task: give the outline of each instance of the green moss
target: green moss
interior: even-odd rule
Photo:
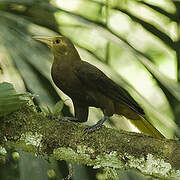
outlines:
[[[179,171],[173,170],[173,163],[177,161],[171,161],[174,151],[178,155],[180,145],[176,142],[171,140],[170,143],[164,139],[159,140],[149,136],[133,133],[129,133],[122,131],[121,132],[106,128],[102,128],[94,133],[84,134],[85,125],[79,123],[65,122],[61,122],[57,120],[52,120],[47,118],[41,113],[36,112],[33,106],[26,106],[19,110],[5,117],[1,118],[0,125],[1,129],[0,136],[1,143],[0,150],[0,156],[4,151],[3,146],[7,149],[7,145],[11,145],[15,147],[18,147],[28,152],[46,154],[52,156],[56,159],[62,159],[94,166],[94,168],[112,168],[117,169],[128,168],[135,168],[146,174],[149,174],[166,177],[170,175],[174,177],[180,176]],[[170,146],[165,147],[166,144]],[[153,156],[154,153],[157,156]]]
[[[125,154],[126,158],[128,158],[129,159],[127,163],[126,164],[127,167],[134,168],[139,170],[145,174],[157,176],[162,175],[160,176],[165,178],[170,177],[178,177],[180,176],[180,172],[179,170],[175,171],[172,167],[170,163],[165,162],[164,159],[156,157],[151,154],[149,154],[146,156],[146,160],[144,157],[138,158],[132,156],[127,154]]]
[[[61,159],[70,160],[74,162],[78,162],[83,164],[92,165],[93,165],[94,168],[109,167],[117,168],[121,169],[123,168],[123,164],[122,163],[119,159],[117,155],[117,152],[113,151],[108,154],[105,153],[97,156],[96,157],[95,159],[92,159],[92,155],[95,151],[92,149],[86,146],[78,146],[76,151],[70,148],[58,148],[54,150],[53,155],[54,157],[55,155],[56,159]]]
[[[34,133],[30,132],[26,132],[26,133],[21,135],[20,141],[24,141],[26,144],[27,145],[32,145],[38,147],[40,147],[41,143],[40,145],[42,138],[42,134],[38,134],[37,132]]]
[[[119,180],[119,177],[116,169],[114,168],[107,167],[103,169],[105,170],[104,171],[105,179],[112,180]]]
[[[104,154],[98,155],[95,161],[95,163],[94,168],[109,167],[117,168],[119,169],[123,169],[123,164],[121,160],[119,158],[116,151],[113,151],[107,154],[106,153]]]
[[[17,111],[12,113],[7,116],[5,116],[1,119],[0,123],[2,131],[5,134],[0,134],[1,137],[1,135],[4,137],[2,143],[3,145],[5,142],[6,146],[8,145],[18,147],[24,149],[29,152],[35,152],[40,143],[42,136],[39,132],[39,128],[37,124],[44,118],[42,114],[41,113],[37,113],[34,107],[35,106],[31,106],[27,105]],[[13,143],[16,142],[15,144]]]
[[[73,162],[77,162],[83,164],[91,165],[92,163],[91,156],[87,153],[86,149],[86,147],[84,146],[80,147],[79,145],[78,151],[74,151],[73,149],[69,148],[58,148],[54,150],[53,155],[54,156],[58,159],[64,159],[69,160]],[[90,149],[91,148],[87,148],[87,150],[90,150],[91,153],[92,151]]]
[[[0,155],[6,155],[7,152],[5,148],[1,146],[0,147]]]

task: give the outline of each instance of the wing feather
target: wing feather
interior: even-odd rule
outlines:
[[[119,86],[109,78],[100,70],[94,66],[84,61],[80,61],[74,65],[74,72],[79,79],[80,79],[82,83],[86,84],[89,88],[96,89],[104,95],[112,99],[112,100],[121,104],[124,104],[141,115],[144,115],[144,111],[143,110],[130,95],[125,89]]]

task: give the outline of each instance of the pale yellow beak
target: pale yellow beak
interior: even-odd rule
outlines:
[[[51,37],[35,36],[32,37],[32,38],[46,44],[49,48],[52,48],[53,42],[53,38]]]

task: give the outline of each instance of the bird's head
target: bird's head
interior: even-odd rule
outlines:
[[[65,37],[61,36],[49,37],[35,36],[32,38],[46,44],[51,50],[53,52],[54,56],[62,56],[66,55],[64,56],[75,54],[77,54],[77,50],[75,48],[73,44],[70,40]]]

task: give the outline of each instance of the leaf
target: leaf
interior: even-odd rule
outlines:
[[[53,115],[53,113],[49,106],[44,107],[46,106],[40,106],[40,108],[42,112],[45,116],[49,116]]]
[[[60,115],[61,115],[62,110],[64,106],[64,102],[62,100],[58,102],[57,102],[54,107],[53,110],[53,115],[57,117]]]
[[[126,89],[135,99],[142,107],[144,109],[147,116],[151,123],[161,132],[168,138],[172,138],[173,133],[176,131],[177,131],[177,126],[173,120],[173,118],[163,113],[158,109],[154,107],[153,102],[149,102],[145,97],[136,91],[136,89],[130,84],[119,74],[118,74],[111,68],[107,65],[103,63],[102,62],[95,54],[89,51],[85,51],[84,49],[80,49],[78,50],[82,51],[81,56],[82,56],[82,58],[84,53],[87,58],[86,59],[89,63],[94,64],[100,69],[104,71],[109,77],[122,87]],[[128,122],[127,119],[126,122]]]
[[[13,61],[14,61],[17,68],[24,80],[27,88],[31,92],[36,95],[36,102],[41,105],[46,105],[53,106],[56,101],[59,97],[55,89],[52,88],[52,82],[50,78],[50,66],[49,57],[50,51],[47,51],[47,48],[36,42],[29,36],[26,30],[29,26],[33,26],[32,23],[18,16],[10,14],[11,13],[1,12],[0,20],[6,19],[6,23],[2,23],[2,28],[0,32],[0,37],[4,47],[8,49],[8,54]],[[11,29],[16,26],[17,21],[21,21],[15,31]],[[16,47],[11,43],[16,41]],[[44,52],[42,56],[42,51]]]
[[[47,116],[53,116],[57,117],[62,115],[62,111],[64,106],[64,101],[60,100],[62,101],[57,102],[54,106],[52,110],[51,109],[49,106],[44,107],[46,106],[40,106],[41,111]]]
[[[151,72],[153,76],[159,80],[159,82],[161,82],[163,86],[167,88],[172,95],[179,101],[180,101],[180,84],[175,81],[176,80],[171,79],[164,74],[158,70],[158,69],[153,63],[146,59],[142,57],[139,58],[139,59],[142,64]]]
[[[23,94],[17,94],[12,84],[5,82],[1,83],[0,84],[0,116],[3,116],[18,109],[23,105],[27,103],[28,99],[27,100],[27,95]],[[26,100],[25,98],[26,96]]]
[[[34,42],[30,37],[31,35],[44,34],[50,35],[52,32],[48,33],[48,30],[42,27],[37,26],[38,22],[34,21],[33,19],[29,18],[29,14],[21,12],[21,14],[11,10],[6,10],[11,13],[1,12],[1,32],[3,32],[0,37],[5,39],[1,42],[8,50],[10,55],[14,60],[26,83],[26,86],[33,92],[44,98],[39,98],[40,105],[47,104],[51,104],[51,107],[57,100],[55,95],[54,90],[49,90],[52,88],[50,83],[48,84],[50,74],[48,69],[50,62],[47,56],[49,56],[49,50],[42,45]],[[104,12],[100,13],[97,11],[101,8],[94,8],[94,2],[92,5],[92,10],[90,7],[88,13],[86,9],[81,12],[82,8],[78,8],[74,11],[64,7],[59,8],[60,12],[64,12],[66,17],[67,14],[71,16],[77,21],[73,21],[73,32],[77,32],[81,35],[80,39],[76,34],[77,39],[74,40],[75,43],[80,45],[84,48],[82,45],[83,35],[77,31],[80,29],[85,30],[82,28],[75,28],[80,26],[77,24],[80,23],[81,27],[88,27],[89,31],[85,32],[90,38],[90,28],[99,31],[98,38],[102,34],[105,39],[120,46],[124,46],[126,51],[132,50],[133,55],[141,54],[136,51],[137,47],[133,48],[126,37],[121,37],[118,32],[114,32],[109,25],[104,23]],[[152,115],[153,112],[148,104],[145,101],[144,103],[151,113],[150,116],[154,116],[162,122],[166,120],[172,124],[173,119],[167,120],[166,115],[158,116],[162,113],[156,113],[156,112]],[[125,11],[126,15],[131,15],[132,19],[136,20],[136,24],[144,24],[144,29],[153,23],[149,22],[144,23],[144,18],[136,18],[136,14],[132,13],[128,14]],[[92,48],[93,53],[102,58],[104,52],[100,42],[96,38],[97,46],[100,50],[98,51],[100,55],[97,54],[97,48]],[[66,28],[64,32],[68,37],[73,39],[71,35],[73,34]],[[60,29],[59,31],[63,33],[61,30],[65,25],[67,20],[59,20],[64,23],[60,25]],[[88,44],[92,44],[91,38],[86,39],[86,48]],[[88,5],[88,1],[84,1],[83,3],[86,3],[86,7]],[[38,14],[33,14],[34,20]],[[45,22],[42,26],[48,27]],[[128,2],[127,4],[122,4],[122,6],[128,6]],[[164,82],[164,85],[168,85],[168,82]],[[158,110],[153,107],[154,112]],[[13,1],[21,3],[21,2],[17,0]],[[112,5],[109,10],[114,8]],[[13,45],[15,44],[11,42],[16,42],[16,46]],[[36,1],[30,1],[31,4]],[[52,29],[50,25],[48,29]],[[77,43],[79,39],[81,43]],[[118,57],[121,52],[119,52],[117,56]],[[120,13],[117,8],[117,13]],[[152,27],[150,26],[149,33]],[[158,37],[158,34],[153,34]],[[165,39],[169,37],[168,34]],[[169,89],[173,91],[170,86]],[[167,128],[162,127],[162,129],[166,129]],[[35,24],[31,22],[37,22]],[[22,5],[24,2],[22,0]],[[20,15],[25,15],[23,17]],[[56,19],[58,22],[58,17]],[[40,7],[43,8],[43,5]],[[97,16],[97,18],[93,17]],[[152,71],[148,69],[150,72]],[[161,33],[160,31],[157,32]],[[49,100],[45,99],[48,98]]]

